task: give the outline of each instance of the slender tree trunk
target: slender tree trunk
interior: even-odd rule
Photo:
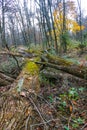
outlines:
[[[79,20],[80,24],[80,39],[82,45],[83,41],[82,34],[83,36],[82,31],[82,17],[81,4],[81,0],[77,0],[78,6],[79,6],[79,10],[80,16],[79,15],[80,22]]]
[[[81,44],[83,44],[82,31],[82,20],[81,9],[80,10],[80,34]]]
[[[63,34],[62,40],[63,44],[62,42],[63,46],[63,49],[65,53],[67,50],[67,44],[65,35],[66,31],[66,15],[65,4],[65,0],[63,0],[63,29],[62,36]]]
[[[51,4],[50,0],[48,0],[49,5],[50,9],[51,18],[52,22],[53,29],[55,41],[55,46],[56,52],[58,55],[58,49],[57,38],[56,34],[55,29],[53,18],[51,6]]]
[[[2,47],[5,47],[6,45],[5,32],[5,14],[4,9],[5,11],[4,4],[4,0],[0,3],[2,3],[2,34],[1,39],[2,37]]]

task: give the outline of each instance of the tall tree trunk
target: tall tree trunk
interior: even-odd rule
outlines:
[[[58,46],[56,33],[54,24],[52,12],[51,5],[52,7],[50,0],[48,0],[50,11],[51,18],[52,22],[53,29],[55,41],[55,48],[57,55],[58,53]]]
[[[1,36],[2,40],[2,47],[3,47],[7,46],[6,42],[5,33],[5,13],[4,0],[2,0],[1,4],[2,2],[2,38]]]
[[[81,45],[83,43],[82,32],[82,17],[81,4],[81,0],[77,0],[77,1],[79,8],[79,15],[80,13],[79,17],[80,21],[79,19],[80,25],[80,37]]]
[[[63,23],[62,34],[61,45],[63,48],[64,54],[67,50],[67,46],[66,35],[66,11],[65,0],[63,0]]]

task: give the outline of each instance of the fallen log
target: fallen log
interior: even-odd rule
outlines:
[[[0,52],[0,55],[6,55],[18,57],[26,57],[30,58],[38,56],[30,52],[26,51],[22,50],[24,51],[13,52],[9,51],[4,51]]]
[[[14,82],[14,79],[0,72],[0,86],[5,86],[10,84]]]
[[[54,55],[51,54],[47,52],[46,55],[41,55],[41,61],[46,61],[44,62],[52,63],[58,65],[60,65],[69,66],[74,64],[75,63],[68,60],[65,60],[64,58]]]
[[[87,80],[87,66],[84,66],[77,63],[71,62],[73,61],[65,60],[65,59],[58,56],[54,56],[48,53],[45,55],[43,55],[41,56],[42,62],[37,62],[37,64],[40,64],[44,66],[44,67],[41,68],[48,67],[49,67],[57,69],[65,72],[78,77],[79,78],[81,78]]]
[[[43,130],[53,129],[55,126],[55,130],[57,130],[56,124],[59,124],[59,127],[61,127],[61,123],[60,119],[56,117],[54,113],[56,112],[55,108],[46,100],[41,96],[38,94],[40,90],[39,73],[39,66],[33,62],[28,60],[25,66],[15,82],[14,82],[13,86],[15,86],[12,88],[7,92],[1,94],[0,97],[0,130],[40,130],[38,129]],[[43,104],[41,104],[42,102],[43,100]],[[36,60],[37,59],[33,60],[36,61]],[[41,105],[41,109],[40,107]]]
[[[19,57],[23,57],[23,55],[21,55],[21,54],[8,51],[2,51],[4,52],[0,52],[0,55],[6,55]]]
[[[57,81],[63,79],[63,75],[60,71],[53,68],[44,68],[44,69],[40,71],[40,75],[43,79],[45,76],[46,79],[54,83],[54,81]]]
[[[43,62],[35,62],[38,64],[45,65],[43,66],[48,67],[60,70],[75,76],[79,78],[81,78],[87,80],[87,67],[79,68],[79,66],[67,66],[69,67],[65,66],[59,66],[51,63]]]
[[[0,126],[0,130],[26,130],[30,129],[30,124],[33,124],[34,120],[35,121],[32,117],[32,113],[34,113],[35,106],[37,108],[34,102],[36,101],[38,92],[39,92],[39,86],[40,88],[39,81],[39,76],[38,78],[39,71],[39,67],[34,63],[28,60],[24,68],[21,73],[18,77],[16,81],[13,83],[14,87],[9,90],[9,91],[4,93],[0,95]],[[33,98],[32,100],[32,96],[33,94]],[[40,120],[42,120],[41,117]],[[39,114],[38,111],[37,113]]]
[[[67,60],[61,57],[53,55],[47,52],[45,54],[41,53],[43,54],[40,56],[42,62],[39,62],[39,64],[43,64],[42,65],[57,69],[65,72],[78,77],[84,79],[86,79],[87,81],[87,67],[80,64],[78,63],[80,62],[72,62],[71,60]],[[30,55],[30,58],[37,55],[34,54],[33,56],[33,54],[26,51],[27,52],[22,52],[25,54],[27,54],[27,56]],[[15,55],[17,54],[12,53]],[[8,54],[10,54],[9,52]],[[21,56],[23,56],[22,54]]]

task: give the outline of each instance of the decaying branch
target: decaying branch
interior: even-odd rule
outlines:
[[[12,83],[13,83],[14,79],[8,76],[3,74],[3,73],[0,72],[0,86],[3,86],[8,85]]]

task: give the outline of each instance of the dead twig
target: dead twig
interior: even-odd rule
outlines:
[[[34,124],[30,126],[31,130],[32,130],[32,127],[44,125],[44,123],[36,123],[38,124]],[[52,119],[47,121],[46,120],[45,124],[50,124],[48,123],[54,122],[60,119]],[[61,123],[58,127],[62,126],[63,128],[63,125]]]
[[[87,127],[87,122],[86,124],[79,130],[84,130],[85,127]]]
[[[28,123],[30,119],[30,115],[29,115],[26,121],[25,130],[28,130]]]
[[[28,98],[33,105],[36,110],[38,113],[43,122],[45,126],[45,128],[47,128],[46,123],[43,118],[39,110],[35,104],[32,98],[28,97],[30,98]]]

